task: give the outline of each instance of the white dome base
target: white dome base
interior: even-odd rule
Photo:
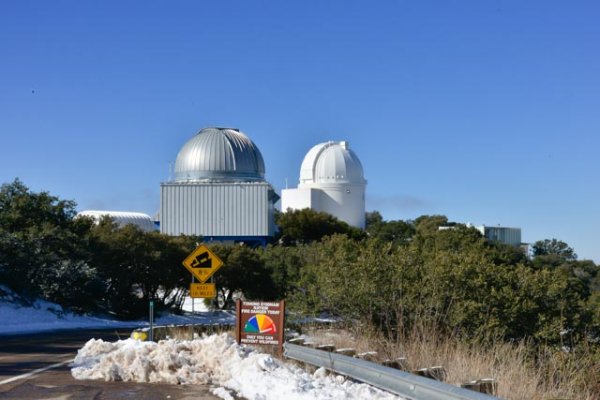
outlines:
[[[285,212],[289,209],[294,210],[299,210],[307,208],[321,212],[325,212],[352,226],[364,229],[365,225],[365,208],[364,185],[339,185],[331,184],[326,187],[302,187],[295,189],[286,189],[282,190],[282,211]]]

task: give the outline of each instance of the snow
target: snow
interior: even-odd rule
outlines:
[[[204,299],[194,299],[188,296],[184,297],[184,302],[182,308],[183,311],[192,312],[192,311],[199,312],[208,311],[208,309],[203,300]]]
[[[41,332],[61,329],[80,328],[90,327],[88,328],[132,326],[131,322],[127,323],[86,316],[79,316],[69,313],[65,313],[61,307],[55,304],[40,300],[36,300],[30,307],[25,307],[15,304],[0,302],[0,318],[3,322],[0,326],[0,334]]]
[[[0,329],[0,334],[14,334],[40,332],[65,329],[90,328],[130,328],[145,327],[149,325],[148,320],[132,321],[123,321],[108,317],[88,316],[77,315],[66,311],[59,305],[42,300],[37,300],[29,304],[5,286],[0,285]],[[236,321],[234,313],[223,311],[201,311],[194,314],[187,312],[181,315],[168,314],[155,318],[154,325],[203,324],[232,324]]]
[[[342,377],[329,374],[323,369],[319,369],[313,374],[249,347],[239,345],[226,333],[202,337],[193,341],[165,340],[157,343],[137,341],[132,339],[110,342],[94,339],[87,342],[83,348],[79,350],[73,364],[72,375],[77,379],[93,379],[109,381],[126,381],[177,384],[203,384],[212,385],[214,394],[226,400],[232,399],[237,396],[252,400],[286,399],[291,400],[326,399],[398,399],[398,397],[365,384],[349,381]]]
[[[313,374],[249,347],[239,345],[226,334],[201,337],[192,341],[168,340],[157,342],[144,342],[131,339],[113,342],[91,339],[79,350],[71,374],[78,379],[97,379],[112,381],[158,382],[172,384],[207,384],[212,386],[211,392],[224,400],[231,400],[241,397],[252,400],[287,399],[291,400],[318,399],[397,399],[398,397],[365,384],[349,381],[342,377],[328,374],[324,369],[319,369]],[[56,304],[41,300],[28,302],[0,284],[0,334],[17,334],[65,329],[90,328],[147,327],[148,321],[120,321],[113,318],[74,315]],[[155,325],[189,324],[234,324],[235,313],[202,311],[193,314],[185,311],[183,315],[168,315],[156,318]],[[203,310],[201,302],[197,300],[194,310]]]

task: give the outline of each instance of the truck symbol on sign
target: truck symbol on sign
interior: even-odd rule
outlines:
[[[193,268],[211,268],[212,266],[212,261],[208,252],[204,252],[200,254],[192,261],[191,266]]]
[[[223,264],[222,260],[218,256],[211,252],[209,248],[204,245],[200,245],[191,253],[190,253],[182,263],[187,270],[201,283],[205,283]]]

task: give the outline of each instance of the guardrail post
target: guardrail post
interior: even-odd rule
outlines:
[[[299,345],[303,345],[305,341],[303,338],[293,338],[295,339],[290,339],[288,342],[292,344]]]
[[[343,349],[338,349],[334,352],[338,354],[352,357],[356,355],[356,350],[353,348],[341,348]]]
[[[319,351],[320,350],[328,352],[332,352],[335,351],[335,346],[333,345],[319,345],[316,347]]]
[[[485,394],[472,391],[391,368],[356,358],[345,356],[335,352],[326,352],[306,347],[286,343],[284,346],[285,350],[285,357],[299,361],[305,364],[317,367],[323,367],[329,370],[369,384],[398,395],[412,399],[427,400],[491,400],[496,398]]]
[[[493,395],[497,395],[498,384],[496,380],[492,378],[485,378],[481,379],[474,380],[466,383],[461,384],[461,387],[467,389],[486,394]]]
[[[365,352],[357,354],[355,357],[363,360],[370,361],[374,361],[377,356],[377,352],[371,351],[367,352]]]

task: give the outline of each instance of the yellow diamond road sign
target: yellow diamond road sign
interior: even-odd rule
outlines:
[[[218,258],[215,254],[211,252],[209,248],[204,245],[200,245],[183,261],[183,265],[197,278],[200,283],[205,283],[223,264],[222,260]]]
[[[190,297],[195,298],[216,298],[216,287],[214,283],[190,283]]]

